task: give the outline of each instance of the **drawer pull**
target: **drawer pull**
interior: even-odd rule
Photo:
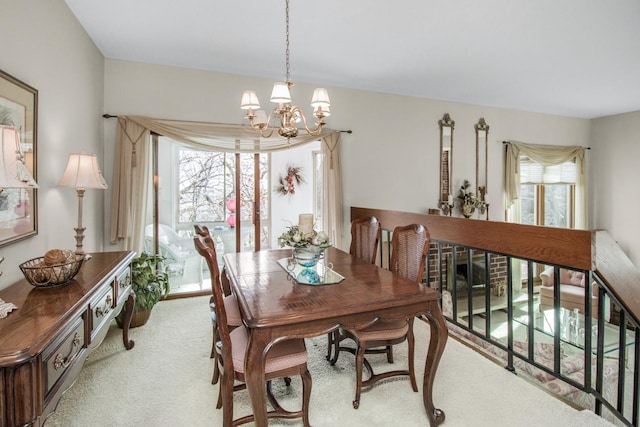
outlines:
[[[126,276],[123,281],[119,281],[119,284],[120,288],[124,288],[130,285],[131,283],[131,276],[128,272]]]
[[[76,357],[79,352],[73,350],[80,344],[80,337],[78,332],[76,332],[72,341],[72,347],[68,356],[64,358],[58,353],[55,358],[54,363],[54,369],[57,370],[61,368],[67,368],[71,364],[72,364]]]
[[[105,301],[104,309],[103,307],[97,307],[95,313],[96,313],[96,317],[101,317],[106,315],[111,310],[112,306],[112,299],[111,295],[108,295]]]

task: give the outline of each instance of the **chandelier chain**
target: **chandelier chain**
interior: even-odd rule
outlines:
[[[298,121],[308,135],[316,136],[320,134],[325,123],[324,119],[330,115],[329,111],[330,103],[326,88],[315,88],[310,104],[313,108],[313,115],[317,120],[313,128],[309,127],[303,111],[299,106],[293,105],[290,90],[294,84],[290,79],[290,0],[285,0],[286,35],[285,54],[286,71],[285,82],[276,82],[273,87],[271,101],[276,104],[268,116],[260,107],[259,101],[255,91],[244,91],[241,100],[241,109],[248,110],[246,117],[249,121],[250,127],[263,138],[269,138],[276,129],[278,135],[289,140],[298,136],[299,128]]]
[[[289,0],[286,0],[286,48],[285,52],[286,62],[286,82],[290,82],[290,65],[289,58],[290,54],[289,45]]]

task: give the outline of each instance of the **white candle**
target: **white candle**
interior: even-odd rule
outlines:
[[[307,236],[311,234],[313,230],[313,214],[309,213],[305,214],[299,214],[299,221],[298,228],[303,237]]]
[[[449,205],[453,205],[453,197],[450,193],[448,196],[448,203]]]

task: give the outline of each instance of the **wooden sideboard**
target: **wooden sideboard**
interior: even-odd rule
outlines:
[[[41,426],[56,407],[63,393],[73,384],[90,352],[103,341],[112,319],[126,306],[126,312],[123,339],[125,348],[131,349],[134,343],[128,339],[128,331],[135,298],[131,290],[131,277],[130,264],[135,252],[105,252],[92,254],[90,259],[85,261],[76,277],[68,283],[57,288],[45,289],[34,288],[24,279],[0,291],[0,298],[16,305],[18,309],[10,312],[6,318],[0,320],[0,427],[27,426]]]

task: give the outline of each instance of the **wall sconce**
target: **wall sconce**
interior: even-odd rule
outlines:
[[[106,189],[108,187],[101,173],[98,163],[96,155],[80,153],[71,153],[65,171],[57,186],[70,187],[75,188],[78,196],[78,226],[74,229],[76,232],[76,254],[81,255],[85,254],[82,243],[84,238],[84,232],[85,228],[82,225],[82,206],[85,189]]]
[[[0,125],[0,194],[6,188],[38,188],[37,184],[31,175],[26,165],[20,142],[20,133],[15,127]],[[0,257],[0,263],[5,259]]]

